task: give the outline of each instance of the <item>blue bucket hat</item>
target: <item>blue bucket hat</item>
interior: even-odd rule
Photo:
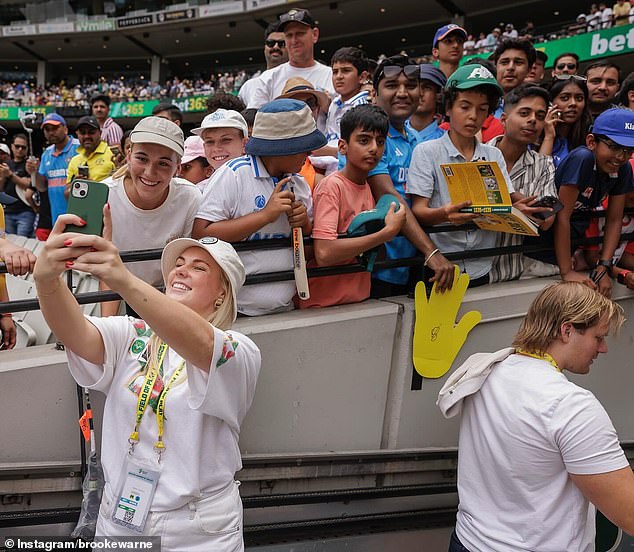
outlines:
[[[251,136],[245,145],[245,152],[250,155],[263,156],[284,156],[310,152],[326,145],[327,141],[323,133],[318,130],[309,107],[305,102],[291,99],[278,99],[264,105],[257,111]]]
[[[613,108],[605,111],[597,117],[591,130],[592,134],[606,136],[619,145],[630,148],[634,147],[634,112],[629,109]]]

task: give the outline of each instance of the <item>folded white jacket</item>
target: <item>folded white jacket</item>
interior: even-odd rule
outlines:
[[[491,353],[477,353],[471,356],[458,368],[453,372],[441,389],[436,403],[445,418],[450,418],[460,414],[463,400],[467,397],[478,392],[497,363],[502,361],[515,352],[514,348],[510,347]]]

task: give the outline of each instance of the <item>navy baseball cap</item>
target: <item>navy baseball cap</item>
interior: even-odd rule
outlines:
[[[445,86],[447,81],[446,77],[442,71],[436,67],[430,64],[421,64],[420,69],[420,73],[419,80],[427,80],[438,86],[442,90]]]
[[[449,24],[439,28],[436,32],[434,37],[433,44],[433,48],[436,48],[439,41],[444,39],[450,34],[455,32],[459,34],[466,40],[467,38],[467,33],[463,28],[456,24]]]
[[[634,112],[629,109],[619,108],[612,108],[605,111],[598,116],[595,121],[591,131],[595,135],[602,135],[609,138],[619,145],[630,148],[634,148]]]
[[[56,113],[48,113],[44,118],[41,127],[45,126],[46,124],[59,125],[67,126],[65,119],[60,115]]]

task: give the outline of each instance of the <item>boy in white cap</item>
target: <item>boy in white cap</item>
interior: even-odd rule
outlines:
[[[290,237],[292,227],[301,227],[306,236],[312,231],[312,203],[310,190],[305,180],[296,173],[300,170],[309,152],[324,146],[326,138],[317,128],[309,107],[303,102],[291,99],[278,99],[261,107],[256,115],[252,135],[245,147],[247,154],[225,164],[213,175],[213,186],[206,189],[192,232],[195,239],[210,235],[229,242]],[[243,287],[238,297],[238,312],[252,316],[293,309],[295,286],[293,281],[285,281]],[[290,270],[293,265],[291,247],[284,249],[242,252],[241,256],[248,274]]]
[[[184,153],[184,136],[179,126],[167,119],[151,116],[140,121],[130,134],[131,148],[127,155],[127,164],[114,174],[108,200],[112,217],[112,241],[120,251],[161,248],[175,238],[190,237],[194,218],[202,197],[194,184],[174,180]],[[127,264],[129,270],[139,278],[153,285],[161,285],[163,281],[159,261],[145,261]],[[101,304],[102,316],[115,315],[118,309],[118,302]]]
[[[248,128],[246,122],[240,113],[236,111],[219,108],[214,112],[206,116],[199,127],[192,130],[192,134],[199,136],[203,140],[205,155],[214,172],[225,163],[237,157],[244,155],[244,146],[248,138]]]
[[[213,172],[213,168],[206,158],[204,150],[204,144],[202,140],[199,136],[190,136],[185,140],[184,147],[184,154],[181,160],[180,176],[193,184],[197,184],[200,191],[204,193],[204,187],[208,179]]]

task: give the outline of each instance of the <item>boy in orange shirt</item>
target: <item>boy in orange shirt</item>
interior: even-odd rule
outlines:
[[[326,266],[352,264],[357,256],[390,240],[399,233],[405,221],[405,209],[396,210],[397,204],[391,205],[385,218],[385,227],[374,233],[353,238],[337,239],[338,235],[346,232],[353,218],[360,212],[374,208],[375,204],[370,188],[366,181],[369,171],[373,169],[382,157],[389,124],[387,115],[382,108],[372,105],[360,105],[346,112],[341,121],[341,138],[338,145],[340,154],[347,156],[347,163],[343,169],[327,177],[316,185],[313,196],[314,227],[312,232],[315,260],[314,266]],[[298,301],[299,308],[318,307],[357,302],[367,299],[370,295],[370,272],[358,272],[349,274],[313,278],[309,281],[311,297],[308,301]]]

